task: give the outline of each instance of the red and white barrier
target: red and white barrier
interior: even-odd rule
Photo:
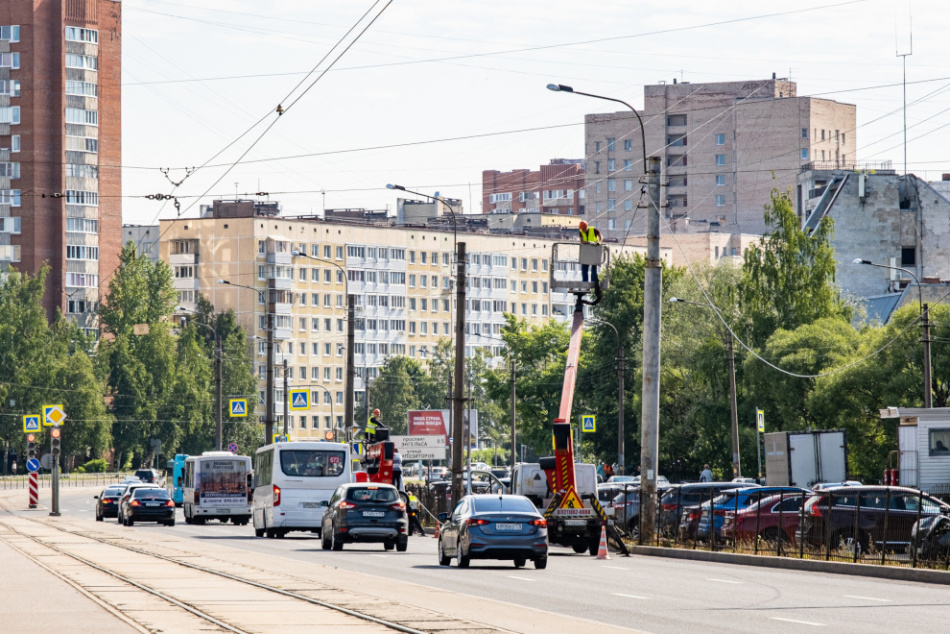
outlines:
[[[29,508],[36,508],[38,504],[38,472],[31,472],[29,475]]]

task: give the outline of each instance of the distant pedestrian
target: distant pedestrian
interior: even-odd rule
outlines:
[[[393,474],[392,481],[397,490],[402,490],[402,459],[397,448],[393,448],[393,463],[392,470]]]
[[[713,475],[710,469],[708,464],[704,464],[704,468],[700,475],[699,482],[713,482]]]

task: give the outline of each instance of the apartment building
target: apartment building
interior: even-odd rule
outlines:
[[[345,398],[346,295],[355,295],[355,388],[359,400],[366,384],[391,355],[406,355],[425,364],[441,340],[452,338],[455,310],[455,248],[452,230],[337,221],[312,218],[299,219],[257,215],[249,202],[234,214],[235,205],[218,205],[202,218],[161,221],[160,257],[171,265],[183,312],[194,310],[198,293],[207,297],[219,311],[233,308],[242,327],[251,335],[260,388],[259,411],[263,418],[266,363],[267,289],[275,289],[276,377],[287,359],[289,386],[311,388],[313,406],[308,413],[294,413],[290,422],[295,437],[322,437],[326,430],[342,426]],[[476,233],[460,227],[458,236],[467,246],[466,355],[482,348],[494,362],[501,362],[505,353],[500,336],[507,312],[537,324],[552,318],[566,319],[573,309],[573,296],[549,289],[552,241],[524,235]],[[276,417],[282,417],[284,393],[279,379],[275,403]],[[610,245],[613,257],[646,249]],[[563,275],[581,275],[574,267],[559,267]]]
[[[543,165],[536,171],[521,169],[504,172],[493,170],[483,170],[482,213],[552,213],[578,216],[585,214],[584,163],[583,159],[552,159],[548,165]]]
[[[856,106],[830,100],[798,96],[796,83],[773,75],[773,79],[699,84],[685,82],[644,86],[644,110],[638,111],[643,122],[647,155],[660,157],[664,230],[683,232],[712,231],[761,234],[765,229],[762,212],[773,187],[783,191],[795,187],[802,167],[845,167],[856,160]],[[645,194],[640,180],[644,170],[640,125],[631,111],[586,115],[585,120],[587,216],[605,235],[619,238],[645,233],[645,215],[637,210]]]
[[[10,0],[0,3],[0,271],[12,267],[34,274],[46,263],[51,267],[43,302],[50,315],[60,309],[89,332],[97,332],[96,309],[111,272],[118,266],[121,238],[121,4],[116,0]]]

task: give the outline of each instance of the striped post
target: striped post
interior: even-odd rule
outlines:
[[[38,472],[31,472],[29,475],[29,508],[36,508],[38,504]]]

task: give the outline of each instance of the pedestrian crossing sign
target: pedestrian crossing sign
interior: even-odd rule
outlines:
[[[247,417],[247,399],[229,399],[229,408],[231,417]]]
[[[23,415],[23,424],[24,432],[27,433],[36,432],[40,430],[40,417],[37,415]]]
[[[309,390],[305,389],[300,389],[296,390],[290,390],[288,396],[290,399],[289,409],[294,411],[310,409],[309,398]]]
[[[764,420],[764,411],[760,409],[756,409],[757,427],[757,431],[760,433],[764,433],[765,429]]]
[[[595,432],[596,428],[596,417],[593,415],[581,415],[581,426],[582,432]]]

